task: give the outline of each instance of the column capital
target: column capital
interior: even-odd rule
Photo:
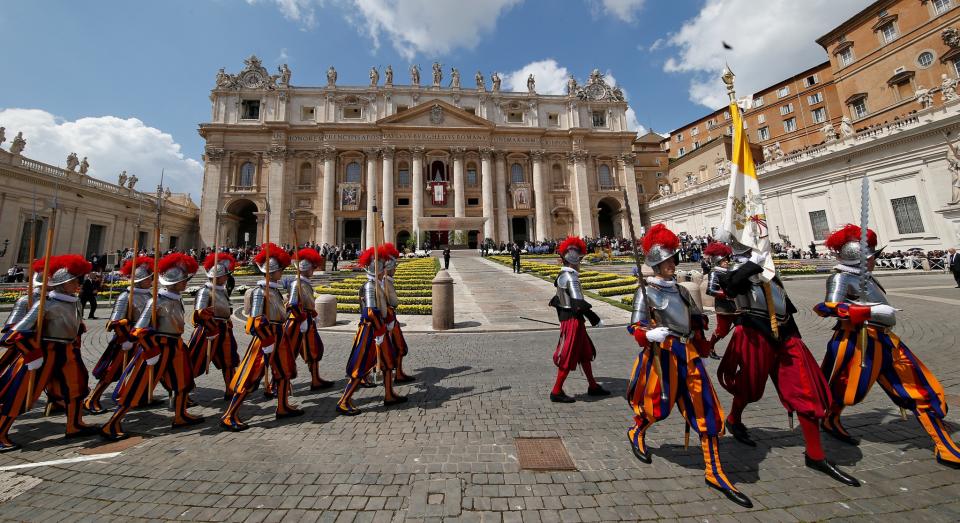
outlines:
[[[489,161],[494,152],[494,149],[490,147],[482,147],[478,149],[482,159]]]
[[[451,155],[456,159],[462,159],[463,156],[467,148],[463,147],[451,147],[450,152],[451,150]]]
[[[637,155],[634,153],[626,153],[621,155],[619,159],[621,162],[627,165],[634,165]]]
[[[285,145],[273,144],[264,152],[268,159],[272,161],[285,159],[288,153],[288,149]]]
[[[545,153],[545,151],[541,150],[531,150],[530,153],[531,158],[533,162],[537,163],[541,162]]]
[[[336,155],[336,148],[332,146],[323,146],[318,152],[321,159],[325,160],[331,160],[335,159]]]
[[[502,150],[494,150],[493,153],[497,161],[504,161],[506,156],[506,152]]]
[[[363,150],[366,155],[368,160],[375,160],[379,158],[381,152],[381,148],[365,148]]]
[[[414,146],[410,148],[410,151],[414,159],[422,159],[425,148],[422,146]]]
[[[585,150],[579,150],[577,151],[572,151],[568,156],[568,161],[571,163],[584,163],[587,159],[589,153]]]
[[[222,160],[226,155],[225,149],[221,148],[213,147],[208,145],[205,149],[205,157],[206,161],[217,162]]]
[[[396,146],[385,146],[382,150],[382,155],[385,160],[390,159],[388,160],[393,160],[396,152]]]

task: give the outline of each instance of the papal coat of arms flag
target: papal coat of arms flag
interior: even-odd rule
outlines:
[[[729,107],[733,132],[731,176],[727,199],[719,236],[722,239],[730,238],[759,252],[767,254],[761,278],[765,281],[770,281],[776,273],[772,257],[767,218],[760,192],[758,180],[747,133],[744,129],[739,107],[736,101],[732,100]]]

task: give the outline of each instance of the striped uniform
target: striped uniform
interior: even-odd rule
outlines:
[[[381,314],[383,306],[379,306],[378,302],[369,291],[377,284],[370,276],[359,292],[361,302],[360,319],[346,367],[346,374],[348,378],[363,378],[377,365],[379,357],[381,370],[385,372],[395,368],[397,350],[390,338],[385,336],[387,332],[386,325]],[[378,344],[376,339],[384,335],[382,341]]]
[[[230,376],[229,372],[236,368],[240,359],[238,352],[238,345],[233,332],[233,324],[230,318],[231,308],[229,299],[222,287],[218,287],[212,292],[216,292],[216,299],[211,303],[211,287],[208,282],[197,294],[192,320],[195,328],[188,343],[188,350],[194,375],[198,376],[207,371],[208,360],[219,370],[224,371],[224,376]],[[212,304],[215,310],[209,311]]]
[[[291,341],[290,342],[295,354],[300,356],[306,363],[311,364],[321,361],[324,353],[324,346],[316,327],[316,313],[314,299],[314,291],[309,279],[301,277],[299,282],[295,280],[291,282],[290,293],[290,315],[287,320],[285,330]],[[305,331],[301,333],[300,326],[303,321],[307,322]]]

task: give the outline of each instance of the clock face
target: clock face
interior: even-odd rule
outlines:
[[[586,89],[588,96],[592,99],[600,99],[604,97],[605,93],[604,87],[598,84],[589,85]]]
[[[255,72],[250,72],[244,76],[243,82],[246,87],[251,88],[256,88],[261,86],[263,82],[263,78],[259,73]]]

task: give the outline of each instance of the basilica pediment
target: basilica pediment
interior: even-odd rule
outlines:
[[[481,128],[494,129],[494,124],[484,119],[443,101],[434,99],[420,104],[407,110],[381,119],[376,123],[380,127],[405,127],[450,128]]]

